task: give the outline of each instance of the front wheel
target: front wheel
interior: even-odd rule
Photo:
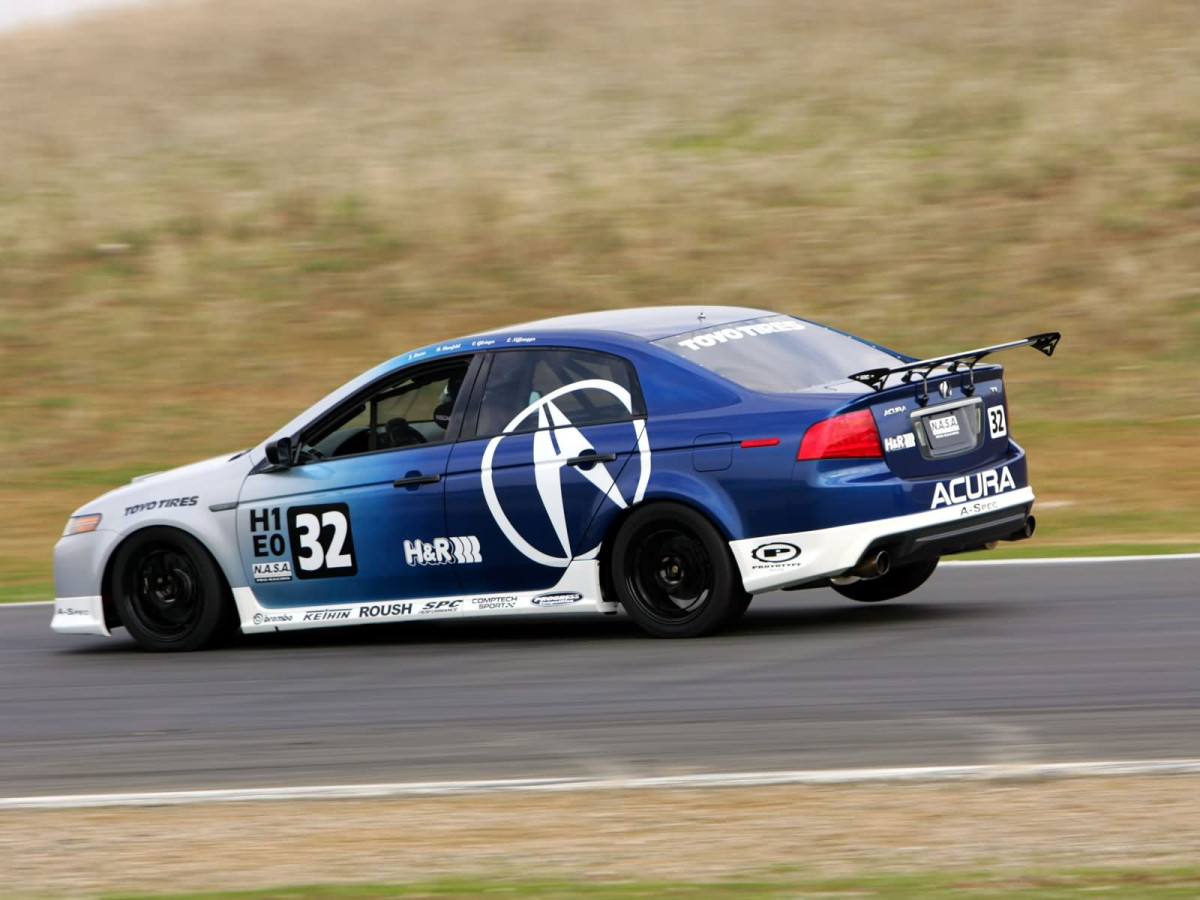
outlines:
[[[892,599],[912,592],[925,583],[937,567],[940,559],[936,557],[930,560],[924,560],[892,568],[887,574],[871,579],[865,579],[842,585],[834,584],[833,589],[844,596],[860,602],[879,602]]]
[[[213,559],[199,542],[187,534],[169,528],[155,527],[136,533],[118,549],[114,563],[113,588],[116,607],[121,622],[141,647],[157,651],[188,651],[202,649],[227,636],[235,622],[232,598],[223,576]]]
[[[657,637],[694,637],[712,633],[735,621],[745,610],[749,599],[741,584],[740,577],[723,537],[701,513],[675,503],[657,503],[634,511],[616,537],[612,552],[613,580],[618,599],[634,621],[647,632]]]

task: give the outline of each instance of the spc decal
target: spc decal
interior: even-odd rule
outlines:
[[[1003,405],[996,405],[988,408],[988,418],[990,438],[1007,437],[1007,429],[1005,409]]]
[[[751,556],[760,564],[752,567],[756,569],[777,567],[798,564],[794,562],[801,554],[801,549],[796,545],[785,542],[772,542],[755,547],[751,552]]]
[[[451,563],[466,564],[482,563],[480,543],[476,536],[468,536],[440,537],[428,542],[420,540],[407,540],[403,542],[406,563],[410,566],[442,565]]]
[[[936,483],[931,509],[977,500],[1015,488],[1015,481],[1007,465],[999,470],[993,469],[954,479],[948,482]]]
[[[295,578],[306,579],[352,576],[358,574],[348,504],[342,503],[290,507],[286,515]]]
[[[560,387],[533,402],[514,417],[486,446],[481,463],[481,474],[484,497],[497,525],[513,546],[528,559],[546,566],[566,568],[576,556],[589,557],[600,550],[598,546],[581,554],[570,546],[562,489],[563,469],[572,458],[593,450],[591,443],[559,408],[555,401],[580,391],[601,390],[615,397],[632,416],[635,409],[630,392],[616,383],[601,379],[589,379]],[[534,433],[532,451],[537,493],[561,546],[561,555],[546,553],[533,546],[510,520],[501,505],[493,480],[493,461],[498,445],[527,419],[536,414],[539,429]],[[636,420],[628,423],[636,435],[640,471],[636,487],[630,499],[624,497],[605,461],[599,459],[594,465],[574,470],[587,480],[597,492],[623,509],[638,503],[643,499],[651,470],[651,456],[645,421]]]
[[[437,600],[425,602],[419,612],[420,615],[448,613],[456,611],[462,603],[461,599],[453,600]]]

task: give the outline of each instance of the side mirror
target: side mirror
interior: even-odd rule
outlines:
[[[267,443],[264,450],[267,461],[274,467],[283,469],[290,468],[293,464],[293,444],[291,438],[286,436]]]

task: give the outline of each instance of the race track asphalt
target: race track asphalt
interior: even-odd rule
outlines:
[[[139,652],[123,633],[111,639],[53,635],[48,607],[0,609],[0,797],[38,794],[548,776],[643,776],[723,771],[1191,757],[1200,755],[1200,560],[943,568],[919,593],[881,605],[858,605],[827,590],[772,594],[757,599],[737,631],[704,640],[662,641],[644,637],[626,617],[562,617],[426,623],[242,638],[234,647],[200,654],[158,655]]]

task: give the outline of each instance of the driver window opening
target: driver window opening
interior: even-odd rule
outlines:
[[[380,385],[368,396],[349,406],[302,438],[299,461],[304,462],[444,442],[453,410],[469,367],[469,358],[452,364],[408,374]]]

